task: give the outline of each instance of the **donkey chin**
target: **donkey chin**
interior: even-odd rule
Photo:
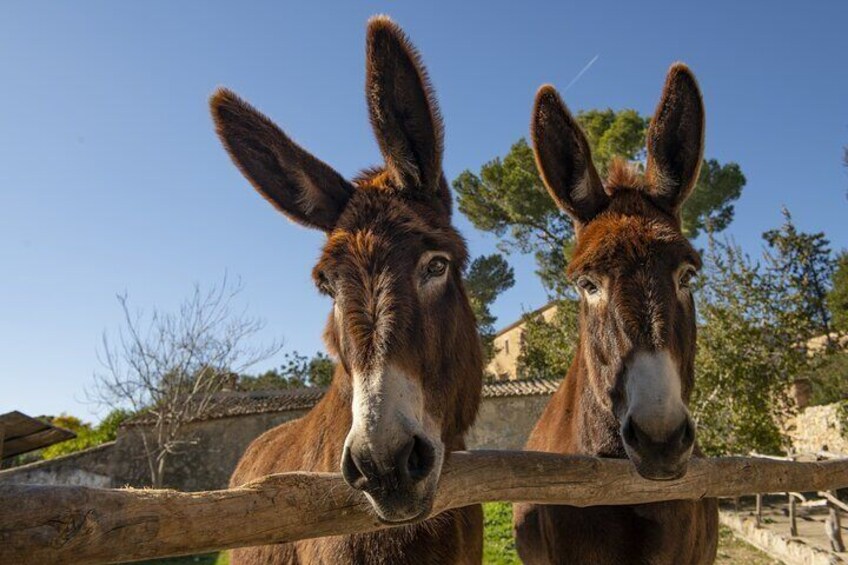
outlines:
[[[341,466],[342,474],[349,486],[362,491],[373,507],[380,521],[389,524],[409,523],[426,518],[431,512],[445,452],[438,423],[425,414],[422,388],[419,381],[391,367],[369,376],[353,375],[353,422],[345,443]]]
[[[695,425],[680,394],[680,378],[670,357],[666,352],[638,354],[628,368],[626,379],[626,387],[628,403],[620,432],[627,455],[641,476],[653,480],[672,480],[680,478],[686,473],[695,442]]]

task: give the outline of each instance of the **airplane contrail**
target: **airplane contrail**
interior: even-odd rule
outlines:
[[[564,89],[563,92],[567,91],[572,86],[582,77],[584,73],[588,71],[591,67],[599,58],[600,54],[597,54],[586,64]]]

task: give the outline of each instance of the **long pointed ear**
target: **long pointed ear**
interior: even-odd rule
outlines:
[[[272,121],[227,89],[221,88],[214,93],[210,100],[211,111],[218,135],[233,161],[258,192],[279,210],[292,220],[307,226],[329,231],[333,229],[353,190],[353,186],[334,170],[289,139]]]
[[[554,87],[550,85],[543,85],[536,94],[531,124],[531,133],[537,166],[548,191],[558,207],[572,217],[577,228],[590,221],[609,204],[609,197],[604,190],[602,183],[592,161],[590,148],[584,133],[565,105]]]
[[[389,172],[399,189],[406,191],[422,189],[450,202],[450,196],[442,179],[443,131],[442,121],[426,70],[416,50],[400,27],[386,16],[375,16],[368,22],[366,56],[366,93],[371,123]]]
[[[688,67],[681,63],[676,63],[669,69],[662,95],[647,133],[647,176],[652,196],[672,213],[677,213],[695,186],[703,159],[703,149],[705,114],[701,93],[694,75]]]

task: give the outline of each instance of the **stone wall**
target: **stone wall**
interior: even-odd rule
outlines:
[[[194,491],[227,488],[230,476],[242,454],[251,441],[267,430],[285,422],[301,417],[307,410],[288,411],[253,414],[193,422],[183,427],[188,444],[181,447],[179,452],[169,456],[165,473],[165,487],[185,491]],[[118,438],[113,459],[112,472],[117,485],[145,486],[150,484],[150,477],[139,428],[124,428]]]
[[[487,398],[482,401],[476,422],[467,435],[467,449],[485,449],[518,450],[523,448],[530,432],[550,399],[550,395],[536,395],[532,396],[501,397]]]
[[[67,485],[98,487],[106,488],[114,486],[112,479],[111,466],[112,456],[115,446],[115,442],[110,442],[105,444],[51,460],[40,461],[18,467],[0,471],[0,483]]]
[[[308,410],[288,410],[218,418],[191,423],[184,428],[188,442],[179,453],[170,455],[166,469],[164,486],[185,491],[192,491],[226,488],[231,474],[242,454],[252,440],[265,431],[282,423],[302,416]],[[121,428],[117,441],[91,450],[0,472],[0,483],[9,482],[63,484],[84,484],[94,486],[146,486],[150,484],[149,472],[138,427]],[[491,397],[482,401],[477,421],[468,436],[468,449],[520,449],[550,398],[549,393],[535,395]]]
[[[824,450],[843,455],[848,455],[848,400],[828,405],[807,407],[790,421],[789,429],[795,451],[799,453],[815,452]]]
[[[192,443],[184,448],[181,453],[171,456],[166,471],[165,486],[185,491],[226,488],[231,474],[243,453],[252,440],[265,431],[282,423],[302,416],[306,410],[243,415],[197,422],[188,425],[185,430]],[[468,437],[468,449],[520,449],[549,399],[549,395],[486,398],[482,401],[477,420]],[[150,483],[140,437],[137,430],[127,429],[119,436],[114,455],[112,471],[116,485],[144,486]]]
[[[186,491],[226,488],[230,475],[242,454],[251,441],[270,428],[304,415],[306,409],[267,412],[224,417],[191,423],[184,428],[189,442],[180,453],[171,456],[166,471],[165,486]],[[122,428],[117,441],[59,458],[0,471],[0,483],[49,484],[82,485],[100,487],[145,486],[149,484],[149,473],[138,429]],[[550,394],[528,394],[483,398],[475,426],[468,433],[468,449],[521,449],[550,398]],[[790,429],[796,452],[814,452],[824,449],[848,456],[848,401],[840,403],[807,408],[792,421]]]

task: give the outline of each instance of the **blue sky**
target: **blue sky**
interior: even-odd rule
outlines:
[[[435,85],[446,123],[445,171],[449,179],[502,154],[527,131],[531,102],[538,85],[549,81],[562,89],[597,55],[597,60],[563,96],[573,110],[606,107],[653,111],[667,66],[678,59],[688,63],[700,79],[707,110],[706,156],[740,163],[748,181],[729,232],[751,253],[760,249],[759,233],[780,223],[780,206],[789,206],[802,230],[824,230],[837,249],[848,246],[848,176],[841,164],[842,147],[848,143],[847,3],[839,2],[777,4],[762,2],[661,3],[587,2],[511,3],[493,2],[355,2],[249,3],[148,1],[143,3],[10,1],[0,6],[0,301],[0,413],[14,408],[33,414],[69,412],[94,420],[101,411],[86,402],[101,333],[121,323],[116,293],[126,291],[134,305],[171,308],[190,292],[193,283],[217,282],[225,272],[243,278],[245,306],[269,322],[265,338],[282,337],[288,348],[310,353],[321,348],[320,335],[329,303],[314,290],[309,275],[323,236],[287,222],[250,189],[219,146],[208,116],[207,97],[217,85],[228,85],[272,117],[296,140],[347,176],[380,160],[367,120],[363,91],[365,22],[371,14],[387,12],[401,24],[421,50]],[[518,282],[495,306],[503,324],[546,301],[529,257],[512,257]],[[496,240],[457,218],[474,254],[493,251]]]

